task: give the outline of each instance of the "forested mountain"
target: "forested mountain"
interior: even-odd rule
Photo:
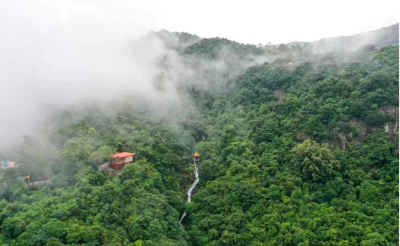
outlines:
[[[215,246],[250,245],[398,245],[399,185],[398,139],[399,45],[373,47],[321,54],[300,46],[284,47],[271,51],[260,46],[246,45],[221,38],[202,39],[187,33],[164,32],[151,34],[146,38],[156,38],[170,51],[160,59],[161,72],[153,81],[161,92],[168,92],[170,78],[181,78],[180,83],[174,84],[182,97],[190,100],[192,109],[174,121],[154,113],[121,108],[114,118],[95,106],[84,113],[66,111],[59,114],[59,119],[48,128],[46,141],[26,136],[20,149],[11,157],[0,155],[1,159],[14,158],[22,166],[0,170],[0,241],[1,245],[211,245]],[[104,174],[97,169],[116,152],[135,152],[135,162],[123,169],[122,174]],[[194,180],[193,167],[190,157],[196,150],[201,154],[199,168],[200,182],[190,204],[186,202],[186,191]],[[47,186],[37,189],[16,178],[29,174],[32,181],[53,178]],[[179,219],[184,210],[188,214],[180,224]],[[190,70],[187,76],[182,70]]]
[[[326,52],[341,51],[354,51],[358,49],[363,46],[372,45],[376,48],[381,48],[386,46],[395,45],[399,43],[399,24],[397,24],[382,28],[374,31],[348,36],[329,38],[322,39],[311,43],[314,48],[315,52],[322,53]]]
[[[187,47],[192,45],[200,41],[202,39],[196,35],[193,35],[188,33],[170,32],[166,30],[162,30],[157,32],[152,32],[148,35],[151,37],[152,36],[158,37],[166,46],[167,47],[174,50],[181,51]]]
[[[326,38],[310,42],[292,42],[284,44],[277,45],[269,44],[263,46],[265,50],[272,51],[286,49],[290,49],[295,50],[300,48],[311,51],[315,54],[324,54],[332,52],[353,52],[361,49],[376,48],[378,49],[384,47],[394,45],[398,45],[399,41],[399,23],[386,27],[381,28],[377,30],[353,35],[349,36],[345,36]]]

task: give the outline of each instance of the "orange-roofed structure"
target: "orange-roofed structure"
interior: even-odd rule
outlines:
[[[113,158],[111,162],[110,161],[110,166],[112,169],[119,170],[123,169],[125,166],[125,165],[129,164],[133,162],[133,157],[135,154],[136,153],[124,152],[120,152],[122,153],[117,153],[113,155]]]
[[[193,153],[192,159],[196,167],[199,163],[199,160],[200,154],[196,152],[195,153],[194,155]]]

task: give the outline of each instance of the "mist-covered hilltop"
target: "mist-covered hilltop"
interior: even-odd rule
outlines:
[[[355,51],[361,47],[364,46],[372,45],[376,48],[381,48],[386,46],[395,45],[399,45],[399,25],[398,23],[388,27],[384,27],[380,29],[355,35],[322,39],[311,43],[317,53],[321,53],[337,51]]]
[[[71,85],[69,97],[75,100],[64,103],[64,94],[42,105],[55,104],[41,121],[31,121],[42,124],[37,131],[23,137],[21,145],[0,155],[0,160],[13,160],[19,167],[0,169],[0,244],[6,245],[239,245],[396,245],[398,241],[398,132],[399,46],[391,42],[359,43],[359,47],[349,49],[344,43],[339,52],[320,53],[305,45],[283,45],[273,48],[260,45],[246,45],[222,38],[201,38],[193,34],[162,31],[150,33],[124,47],[123,59],[109,49],[106,57],[116,59],[104,68],[105,77],[88,62],[97,61],[85,53],[81,54],[94,74],[88,73],[79,88],[93,88],[86,97],[81,97]],[[109,161],[115,152],[136,152],[134,163],[125,167],[121,174],[99,172],[99,166]],[[186,203],[186,191],[194,180],[194,168],[190,158],[195,151],[200,153],[199,175],[200,181],[190,203]],[[27,180],[21,182],[28,173],[30,182],[52,179],[45,187],[30,187]],[[179,219],[185,210],[187,215],[180,224]],[[46,82],[37,82],[36,86],[48,86]],[[77,77],[73,74],[67,77],[73,82]],[[134,61],[125,62],[131,54]]]
[[[363,48],[367,50],[369,46],[376,48],[380,48],[393,45],[398,45],[399,41],[399,25],[398,23],[387,27],[383,27],[377,30],[362,33],[349,36],[345,36],[326,38],[319,40],[311,42],[292,42],[285,44],[280,45],[282,46],[269,44],[264,46],[266,49],[270,50],[283,49],[283,47],[294,48],[298,49],[299,47],[307,49],[311,51],[315,54],[322,54],[332,52],[353,52],[359,50]]]

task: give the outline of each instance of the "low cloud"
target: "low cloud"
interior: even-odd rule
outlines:
[[[34,4],[30,1],[14,1],[3,5],[0,21],[10,25],[2,25],[0,41],[0,113],[0,153],[10,153],[20,144],[23,135],[40,136],[49,121],[54,120],[54,116],[65,110],[81,113],[95,105],[106,115],[113,118],[122,110],[134,112],[149,112],[160,118],[167,118],[178,121],[195,109],[185,88],[189,86],[206,89],[225,85],[227,81],[252,64],[265,61],[265,58],[254,57],[246,59],[233,58],[228,50],[221,50],[219,60],[209,60],[179,55],[177,50],[172,48],[170,44],[177,44],[173,35],[169,38],[168,32],[164,32],[164,36],[149,34],[150,21],[139,15],[134,18],[127,15],[123,19],[120,14],[121,9],[115,10],[120,15],[114,16],[112,10],[99,7],[93,10],[93,5],[70,5],[66,0],[58,3],[44,1],[40,4]]]

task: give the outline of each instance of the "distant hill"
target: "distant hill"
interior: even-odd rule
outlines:
[[[326,38],[316,41],[310,43],[313,47],[313,51],[316,53],[322,53],[340,51],[355,51],[359,49],[369,45],[373,45],[377,48],[381,48],[387,46],[399,44],[399,23],[393,25],[376,30],[350,36],[345,36],[330,38]]]
[[[195,54],[206,57],[215,59],[219,56],[222,49],[225,48],[229,49],[229,51],[236,54],[240,56],[244,56],[249,54],[258,55],[264,54],[263,49],[254,45],[247,44],[243,44],[223,38],[217,38],[206,38],[202,40],[187,47],[184,51],[185,54]]]
[[[166,30],[162,30],[157,32],[151,32],[150,35],[154,35],[161,39],[168,48],[187,54],[195,54],[216,58],[217,52],[218,54],[223,47],[228,48],[235,53],[241,55],[250,53],[259,55],[266,51],[270,53],[285,51],[287,49],[299,49],[307,47],[312,49],[313,53],[321,53],[345,51],[347,52],[356,51],[369,46],[373,46],[377,49],[388,46],[399,44],[399,23],[376,30],[348,36],[344,36],[329,38],[325,38],[312,42],[294,41],[283,44],[268,44],[263,46],[259,46],[248,44],[243,44],[223,38],[203,38],[189,33],[181,32],[170,32]]]
[[[152,35],[156,36],[161,39],[168,48],[173,49],[179,51],[183,51],[186,47],[191,45],[200,41],[201,39],[199,36],[191,34],[184,32],[170,32],[166,30],[161,30],[157,32],[151,32],[150,35]]]

